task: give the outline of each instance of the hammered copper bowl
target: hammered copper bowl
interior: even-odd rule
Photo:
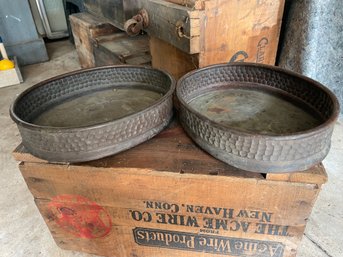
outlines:
[[[175,83],[173,78],[165,72],[152,68],[140,66],[108,66],[77,71],[62,75],[42,82],[28,89],[17,97],[10,109],[11,118],[16,122],[22,138],[22,143],[29,152],[38,157],[54,162],[77,162],[94,160],[123,151],[149,139],[166,127],[172,116],[172,95],[175,88]],[[94,124],[91,120],[77,126],[62,126],[39,125],[34,121],[40,116],[59,104],[90,95],[105,92],[115,95],[115,91],[132,89],[150,91],[157,97],[155,101],[144,108],[119,118]],[[107,93],[102,95],[103,106],[107,106],[112,102]],[[69,110],[75,117],[68,117],[72,124],[78,117],[74,110]],[[88,118],[87,114],[80,111],[79,115]],[[97,99],[92,99],[93,105],[97,106]],[[61,115],[70,115],[68,109]],[[140,95],[135,99],[138,103]],[[91,107],[86,110],[92,112]],[[112,117],[110,111],[107,116]]]
[[[176,93],[180,103],[180,116],[181,124],[192,139],[202,148],[215,157],[237,168],[260,173],[276,173],[300,171],[305,170],[322,161],[329,152],[331,137],[334,125],[339,113],[339,105],[337,99],[333,93],[321,84],[304,76],[277,67],[257,64],[236,63],[210,66],[187,74],[178,81]],[[287,107],[284,111],[277,113],[278,105],[282,106],[285,102],[295,106],[294,109],[306,112],[306,115],[312,117],[316,122],[304,129],[298,129],[290,132],[266,131],[260,129],[261,133],[257,128],[264,125],[269,127],[273,122],[273,118],[268,116],[269,122],[258,123],[260,115],[253,107],[256,101],[249,98],[242,98],[245,92],[258,92],[258,94],[264,94],[273,99],[282,99],[280,104],[276,103],[269,111],[278,119],[289,118]],[[248,118],[255,120],[256,124],[248,129],[240,129],[251,121],[242,119],[241,124],[230,125],[230,120],[223,119],[219,122],[215,118],[218,112],[226,112],[224,116],[234,112],[239,116],[241,111],[244,112],[249,109],[257,113]],[[216,107],[220,102],[221,97],[224,93],[228,95],[226,104],[240,100],[240,111],[228,108]],[[207,103],[212,101],[211,111],[216,111],[212,116],[203,110]],[[205,96],[209,98],[197,105],[193,103]],[[229,90],[241,90],[233,96],[229,95],[234,92]],[[301,118],[293,124],[303,123]],[[218,98],[218,102],[212,99],[214,95]],[[286,121],[285,125],[289,125]]]

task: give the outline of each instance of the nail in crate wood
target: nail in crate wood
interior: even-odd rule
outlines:
[[[212,64],[232,62],[249,62],[269,64],[274,65],[277,52],[279,37],[284,6],[284,0],[266,0],[262,1],[250,0],[220,0],[216,1],[212,0],[207,1],[189,0],[185,1],[175,0],[169,0],[167,1],[186,6],[191,9],[199,11],[198,31],[199,29],[199,52],[191,54],[183,51],[168,40],[163,40],[157,36],[153,35],[150,41],[150,49],[152,57],[152,66],[158,68],[164,69],[174,75],[177,79],[189,71],[197,68],[201,68]]]
[[[203,256],[232,256],[285,257],[295,256],[308,219],[322,184],[326,182],[327,177],[324,167],[320,164],[306,171],[289,174],[261,174],[238,170],[215,159],[195,146],[177,123],[173,122],[170,126],[154,138],[132,149],[116,155],[92,162],[73,164],[49,163],[32,156],[21,145],[15,150],[14,157],[21,162],[19,167],[38,208],[57,244],[64,249],[80,251],[106,256],[138,256],[142,257],[163,256]]]
[[[93,51],[93,39],[97,37],[112,34],[120,31],[115,27],[102,19],[103,18],[96,17],[88,13],[83,12],[79,13],[73,14],[69,16],[71,27],[75,42],[75,46],[77,51],[81,67],[84,68],[88,68],[95,67],[95,63]]]

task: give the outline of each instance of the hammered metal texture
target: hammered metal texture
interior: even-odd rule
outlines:
[[[174,80],[164,72],[150,68],[133,66],[111,66],[113,67],[97,68],[71,73],[42,82],[20,95],[11,108],[11,116],[17,123],[25,147],[33,154],[46,160],[57,162],[78,162],[92,160],[123,151],[149,139],[166,127],[172,116],[172,94],[175,87]],[[93,126],[78,128],[62,128],[40,127],[29,123],[50,106],[69,98],[76,97],[91,90],[100,90],[118,85],[131,85],[137,83],[142,84],[164,94],[162,98],[155,104],[142,111],[117,120]]]
[[[339,106],[336,98],[331,92],[318,83],[305,77],[270,66],[251,64],[230,64],[228,65],[216,65],[187,74],[178,82],[177,91],[177,96],[180,101],[180,117],[182,125],[195,142],[215,157],[235,167],[250,171],[263,173],[274,172],[289,172],[305,170],[323,160],[330,149],[330,141],[334,125],[339,112]],[[276,88],[283,90],[305,102],[320,114],[324,121],[322,125],[307,132],[276,136],[271,136],[249,133],[226,127],[209,120],[189,107],[188,102],[203,92],[232,83],[233,82],[241,82],[259,84]]]

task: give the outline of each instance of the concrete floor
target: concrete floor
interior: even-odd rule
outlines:
[[[34,203],[33,198],[26,185],[11,155],[12,150],[21,142],[20,136],[15,124],[11,120],[8,114],[9,105],[19,93],[38,82],[56,75],[80,68],[74,47],[67,40],[47,44],[50,62],[23,67],[22,71],[25,83],[15,86],[0,89],[0,122],[1,126],[0,141],[0,233],[0,257],[21,256],[29,257],[33,256],[56,257],[89,257],[93,255],[62,250],[56,246],[43,220]],[[298,251],[298,257],[343,257],[343,177],[341,173],[343,165],[343,123],[338,121],[333,135],[331,151],[324,162],[329,176],[328,182],[324,185],[312,212],[300,247]]]

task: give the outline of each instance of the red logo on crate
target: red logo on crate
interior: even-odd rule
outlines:
[[[60,195],[53,198],[51,202],[49,203],[49,207],[52,213],[52,216],[56,223],[66,231],[78,237],[91,239],[92,238],[98,238],[106,236],[110,232],[112,224],[111,219],[107,211],[96,203],[91,201],[83,196],[75,195]]]

